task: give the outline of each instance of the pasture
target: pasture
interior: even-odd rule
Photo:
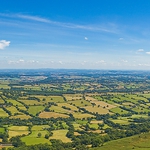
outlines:
[[[11,126],[9,127],[8,128],[8,132],[9,138],[17,136],[28,135],[29,134],[28,127],[26,126]]]
[[[26,145],[33,145],[41,143],[42,144],[46,143],[51,144],[49,140],[45,138],[45,135],[49,132],[45,130],[46,131],[32,131],[32,133],[28,135],[21,138],[22,141],[26,143]],[[41,137],[38,137],[38,133],[41,133]]]
[[[36,114],[44,110],[45,107],[43,106],[29,106],[28,112],[33,115],[35,116]]]
[[[60,140],[65,143],[70,142],[71,142],[71,139],[67,138],[66,135],[68,131],[69,130],[56,130],[51,132],[53,132],[53,135],[49,138],[52,139],[56,139]]]
[[[0,117],[8,117],[9,116],[1,107],[0,110]]]
[[[139,150],[149,150],[150,148],[150,133],[144,133],[146,134],[142,134],[126,138],[116,140],[105,143],[103,146],[95,148],[90,148],[90,150],[108,150],[106,149],[115,150],[134,150],[132,149]]]

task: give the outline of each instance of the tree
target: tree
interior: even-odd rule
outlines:
[[[10,140],[11,143],[12,141],[12,145],[15,147],[19,147],[25,145],[25,143],[21,141],[20,137],[16,136],[17,137],[12,137]]]
[[[43,135],[39,132],[37,136],[39,137],[37,138],[39,138]]]

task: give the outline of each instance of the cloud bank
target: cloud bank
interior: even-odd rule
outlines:
[[[10,45],[10,41],[2,40],[0,40],[0,50],[2,50],[6,47]]]

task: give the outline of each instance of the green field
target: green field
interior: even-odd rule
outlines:
[[[41,143],[42,144],[46,143],[50,144],[50,141],[47,139],[45,139],[45,134],[49,133],[46,131],[32,131],[32,133],[27,136],[21,138],[22,141],[26,143],[26,145],[32,145]],[[41,133],[41,137],[38,137],[38,133]]]
[[[28,135],[29,134],[28,127],[26,126],[12,126],[8,127],[8,130],[9,138],[17,136],[26,135]]]
[[[68,131],[69,130],[57,130],[53,131],[53,136],[50,137],[50,139],[57,139],[62,140],[65,144],[67,142],[71,142],[71,140],[70,139],[66,137],[66,135]]]
[[[139,150],[149,150],[150,148],[150,133],[145,133],[145,134],[133,136],[131,137],[121,139],[112,141],[106,143],[102,146],[97,148],[92,148],[89,150],[110,150],[108,149],[113,150],[134,150],[132,149]]]
[[[8,117],[8,115],[1,107],[0,110],[0,117]]]
[[[45,107],[43,106],[29,106],[28,112],[33,115],[35,115],[40,112],[44,110]]]

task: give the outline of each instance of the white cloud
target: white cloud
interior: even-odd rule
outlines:
[[[145,53],[150,55],[150,52],[147,52]]]
[[[10,41],[2,40],[0,40],[0,48],[1,50],[10,45]]]
[[[145,50],[143,49],[138,49],[138,52],[143,52]]]
[[[110,24],[102,25],[86,25],[76,24],[64,22],[53,21],[53,20],[48,19],[37,16],[26,15],[20,14],[10,14],[0,13],[0,16],[10,17],[13,18],[17,18],[29,20],[34,21],[41,22],[45,23],[52,24],[59,26],[66,27],[64,28],[80,29],[92,31],[97,31],[102,32],[113,33],[115,34],[119,32],[117,31],[115,27],[114,29],[114,25]]]
[[[101,61],[97,61],[96,64],[97,64],[101,63],[99,64],[104,63],[106,62],[103,60],[99,60]]]
[[[24,62],[24,60],[22,59],[20,59],[19,62]]]
[[[36,16],[22,15],[17,15],[18,18],[26,19],[40,22],[50,23],[50,20]]]
[[[61,61],[59,61],[59,64],[63,64],[63,62]]]
[[[122,60],[122,62],[127,63],[129,62],[126,60]]]
[[[88,40],[88,38],[86,37],[83,39]]]

